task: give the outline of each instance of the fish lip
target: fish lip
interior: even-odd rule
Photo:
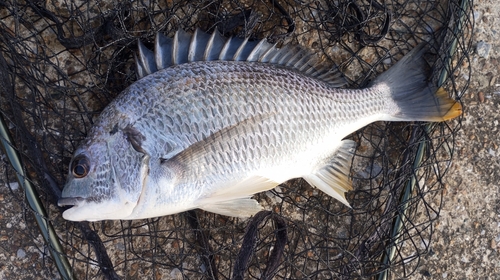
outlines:
[[[77,206],[82,203],[85,199],[82,197],[67,197],[63,198],[60,198],[58,201],[58,206],[62,207],[65,206]]]

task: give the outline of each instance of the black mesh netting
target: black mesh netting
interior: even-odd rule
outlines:
[[[84,137],[101,110],[126,87],[136,79],[133,58],[138,38],[151,48],[155,33],[160,32],[171,36],[177,28],[193,32],[197,27],[209,33],[216,29],[226,36],[249,36],[255,39],[266,38],[279,44],[300,44],[339,66],[349,82],[349,87],[363,87],[379,73],[387,69],[420,42],[429,42],[431,53],[428,58],[436,85],[441,85],[455,98],[459,98],[467,87],[469,74],[468,61],[472,28],[470,0],[413,0],[263,1],[117,1],[6,1],[0,2],[0,66],[1,116],[12,138],[10,143],[2,136],[6,148],[17,152],[23,164],[21,168],[6,168],[2,170],[10,181],[20,178],[26,188],[19,200],[25,210],[28,229],[36,236],[39,222],[46,241],[43,275],[52,278],[60,274],[65,278],[87,279],[116,278],[139,279],[271,279],[308,279],[353,278],[394,275],[404,277],[415,271],[421,257],[429,247],[433,231],[433,223],[439,215],[443,186],[442,182],[454,152],[453,135],[459,127],[459,121],[429,125],[420,123],[375,123],[350,136],[358,143],[351,173],[355,190],[349,193],[350,209],[300,180],[294,180],[256,197],[267,210],[248,220],[240,220],[198,210],[159,218],[133,221],[110,221],[94,223],[74,223],[63,220],[56,202],[64,182],[72,152]],[[37,200],[23,198],[31,195],[30,184],[43,208],[36,210]],[[11,160],[17,154],[7,151]]]

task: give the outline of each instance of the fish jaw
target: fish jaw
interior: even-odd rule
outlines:
[[[132,213],[136,204],[131,202],[111,201],[96,202],[89,199],[85,199],[81,197],[67,197],[59,199],[58,203],[59,206],[73,206],[63,212],[63,218],[72,221],[90,221],[109,220],[111,216],[113,219],[124,219]]]
[[[148,180],[148,167],[149,157],[143,157],[139,171],[139,176],[140,180],[136,182],[124,182],[115,177],[115,169],[111,168],[106,181],[111,184],[105,186],[95,185],[91,185],[98,180],[94,178],[86,178],[83,180],[70,177],[67,183],[58,202],[59,207],[72,206],[72,207],[63,212],[63,218],[72,221],[89,221],[112,220],[127,219],[134,211],[139,202]],[[130,187],[126,189],[122,188],[126,183]],[[129,193],[132,189],[133,193]]]

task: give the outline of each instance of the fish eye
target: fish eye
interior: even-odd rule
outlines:
[[[81,178],[86,177],[88,173],[90,168],[90,164],[88,159],[87,157],[83,155],[79,155],[72,161],[70,169],[71,169],[72,173],[75,178]]]

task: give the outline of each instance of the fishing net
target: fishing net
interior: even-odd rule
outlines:
[[[472,21],[471,2],[466,0],[413,0],[263,1],[93,1],[6,1],[0,2],[0,107],[3,120],[1,141],[5,149],[3,175],[7,182],[19,181],[23,191],[10,193],[24,211],[24,221],[32,238],[38,239],[39,250],[43,257],[39,271],[40,277],[76,279],[285,279],[311,279],[380,277],[406,277],[416,270],[432,239],[434,222],[439,215],[444,187],[443,180],[454,153],[454,134],[460,126],[460,120],[437,124],[415,123],[375,123],[349,136],[358,143],[351,171],[354,190],[347,195],[352,210],[297,178],[256,197],[266,210],[247,220],[226,217],[198,210],[158,218],[132,221],[68,222],[61,218],[62,209],[56,206],[74,149],[87,133],[101,110],[136,78],[133,58],[138,38],[151,49],[157,31],[172,36],[177,28],[192,32],[197,28],[207,32],[217,30],[225,36],[248,36],[252,39],[267,38],[278,45],[299,44],[315,52],[328,63],[336,64],[352,88],[363,87],[419,43],[429,44],[428,62],[431,68],[433,83],[446,89],[453,98],[459,99],[467,88],[470,71],[468,57],[471,46]]]

